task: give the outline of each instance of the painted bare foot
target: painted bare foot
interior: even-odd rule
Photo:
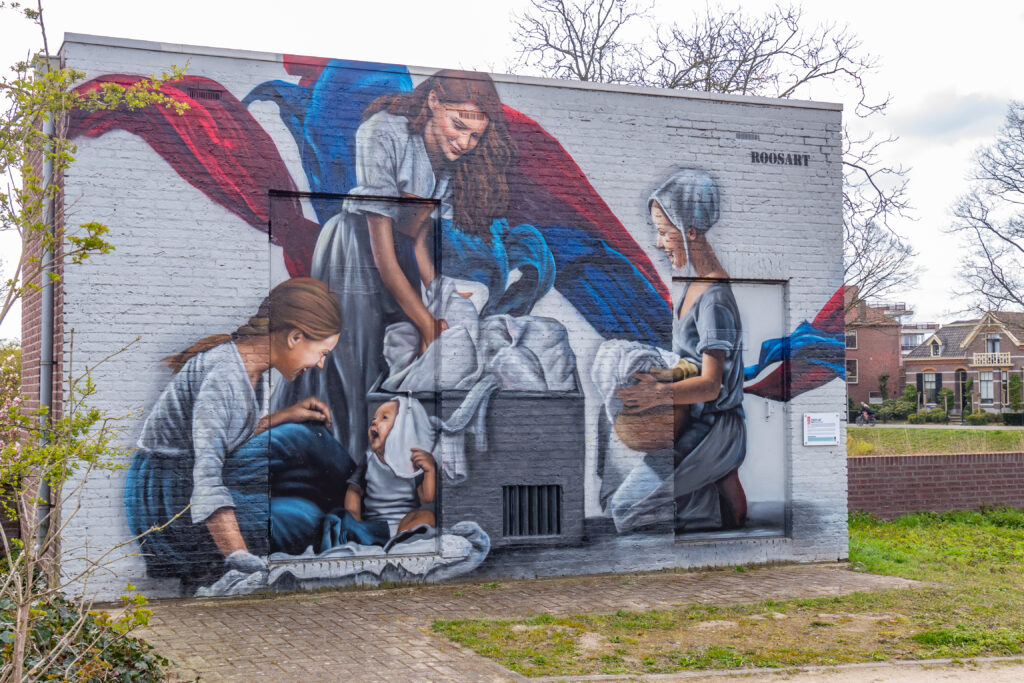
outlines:
[[[739,478],[737,469],[716,482],[720,500],[723,529],[730,529],[740,528],[745,525],[747,514],[747,502],[745,493]]]

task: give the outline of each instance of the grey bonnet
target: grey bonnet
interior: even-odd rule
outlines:
[[[706,171],[695,169],[685,169],[675,173],[650,195],[649,204],[656,201],[676,228],[683,232],[690,227],[706,232],[718,221],[720,213],[720,201],[717,181]]]

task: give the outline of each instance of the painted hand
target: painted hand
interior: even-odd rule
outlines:
[[[412,464],[426,473],[435,471],[436,464],[432,454],[417,448],[411,448],[412,453],[411,458]]]
[[[658,382],[676,382],[700,375],[700,370],[697,365],[685,359],[680,359],[676,365],[670,368],[653,368],[649,372]]]
[[[622,400],[625,412],[632,413],[640,413],[666,406],[674,405],[672,386],[670,383],[659,382],[655,377],[648,373],[640,373],[633,376],[639,382],[633,386],[620,389],[617,393],[618,397]]]
[[[429,323],[419,328],[420,336],[419,356],[423,354],[429,345],[439,337],[443,331],[449,329],[447,321],[443,319],[437,319],[431,318]]]
[[[320,422],[329,428],[331,424],[330,410],[324,402],[314,397],[309,397],[282,410],[282,419],[277,423],[289,423]]]

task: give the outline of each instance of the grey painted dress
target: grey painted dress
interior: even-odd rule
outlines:
[[[710,350],[722,351],[725,355],[721,391],[714,401],[691,405],[690,424],[675,444],[675,468],[673,474],[673,489],[676,505],[676,531],[683,531],[722,527],[722,520],[716,482],[742,464],[746,450],[746,429],[742,406],[744,373],[741,343],[741,322],[738,307],[729,283],[716,280],[681,318],[679,312],[689,287],[688,282],[675,310],[673,333],[673,352],[700,365],[703,353]]]
[[[673,351],[701,367],[703,352],[711,350],[723,351],[725,357],[722,388],[716,400],[691,405],[689,425],[673,446],[673,471],[667,476],[656,466],[663,454],[654,453],[627,476],[611,499],[610,511],[620,532],[655,523],[664,518],[664,509],[674,500],[676,532],[684,532],[722,528],[722,519],[716,482],[742,464],[746,450],[746,432],[743,409],[743,368],[740,313],[729,283],[722,281],[713,282],[683,316],[678,316],[690,284],[684,290],[675,309],[673,328]]]
[[[410,196],[440,200],[442,218],[451,218],[449,174],[435,175],[421,135],[409,133],[407,118],[380,111],[361,123],[356,135],[356,187],[349,192],[368,199],[346,199],[340,212],[325,224],[318,237],[311,267],[311,277],[324,281],[337,296],[343,323],[339,341],[321,371],[304,373],[304,377],[275,394],[275,405],[288,405],[309,395],[317,396],[331,407],[334,434],[354,457],[360,458],[367,450],[368,413],[366,395],[385,368],[382,350],[385,327],[407,318],[382,280],[372,253],[367,220],[368,214],[390,217],[397,226],[421,205],[369,198]],[[411,239],[396,230],[393,235],[399,264],[413,288],[419,292],[421,287]]]

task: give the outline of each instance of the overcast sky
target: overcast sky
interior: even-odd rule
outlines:
[[[844,22],[861,38],[864,50],[880,59],[880,68],[869,80],[870,91],[882,97],[888,92],[894,97],[887,116],[859,124],[901,138],[887,150],[891,160],[910,167],[910,194],[917,220],[898,222],[897,228],[920,252],[921,279],[918,288],[892,297],[916,309],[916,321],[950,321],[965,306],[950,295],[959,258],[958,239],[942,232],[950,222],[950,205],[963,190],[974,149],[995,137],[1010,99],[1024,99],[1024,79],[1019,76],[1021,60],[1020,36],[1024,34],[1024,2],[983,0],[948,7],[888,0],[859,0],[855,2],[804,2],[808,20]],[[438,67],[457,67],[505,72],[515,49],[510,39],[510,14],[525,7],[526,0],[479,0],[459,3],[389,0],[356,3],[339,0],[143,0],[48,0],[44,5],[51,50],[58,49],[65,31],[178,43]],[[0,64],[9,65],[41,45],[33,26],[5,10],[0,13]],[[657,14],[663,21],[686,20],[701,3],[659,0]],[[852,119],[853,95],[819,86],[806,97],[847,104],[845,116]],[[0,330],[0,338],[19,336],[19,323],[13,315]],[[763,0],[744,0],[743,8],[751,13],[774,4]],[[10,240],[0,243],[6,261],[16,256]]]

